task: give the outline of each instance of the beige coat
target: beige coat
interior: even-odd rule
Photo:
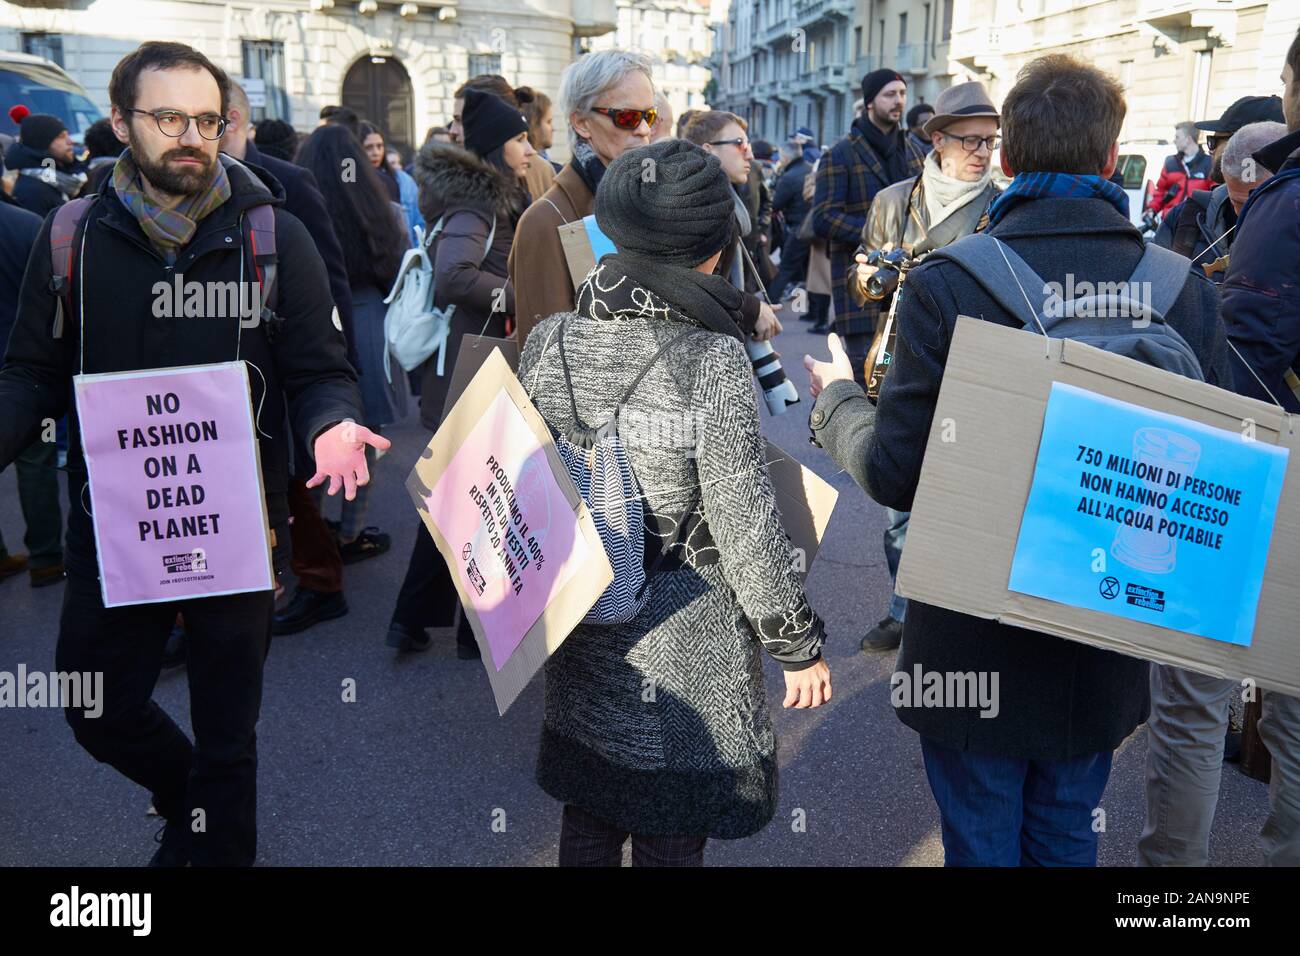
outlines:
[[[594,211],[594,196],[572,166],[566,165],[555,177],[554,182],[544,195],[535,199],[519,220],[508,262],[509,278],[515,293],[515,339],[522,350],[529,332],[542,320],[556,313],[574,311],[575,293],[558,230],[559,225],[583,219]]]

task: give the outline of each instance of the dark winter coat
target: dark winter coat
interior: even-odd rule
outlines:
[[[504,337],[506,316],[515,314],[514,284],[509,282],[507,265],[517,215],[515,187],[503,172],[461,147],[429,141],[417,155],[415,177],[420,187],[420,211],[431,231],[441,217],[443,221],[442,231],[429,250],[435,273],[435,305],[442,308],[455,304],[442,377],[438,375],[436,357],[424,364],[421,394],[421,422],[435,431],[441,421],[444,403],[464,333]],[[485,245],[495,222],[491,246]]]
[[[250,138],[244,158],[247,164],[260,167],[272,175],[284,188],[284,209],[300,221],[307,229],[326,268],[331,296],[338,310],[348,345],[349,360],[359,369],[359,364],[355,351],[351,291],[341,245],[334,229],[333,222],[314,176],[308,169],[260,152]]]
[[[1300,218],[1295,211],[1300,204],[1300,154],[1300,131],[1293,132],[1253,155],[1263,168],[1277,170],[1276,174],[1254,190],[1239,215],[1228,273],[1223,285],[1223,317],[1227,333],[1247,364],[1232,356],[1233,383],[1227,385],[1242,394],[1270,402],[1269,391],[1290,412],[1300,412],[1300,400],[1283,381],[1288,368],[1300,370]],[[1261,378],[1267,393],[1254,378]]]
[[[12,197],[17,204],[42,218],[65,202],[66,198],[59,188],[40,179],[20,172],[14,181]],[[50,158],[48,153],[35,150],[16,140],[5,151],[4,164],[9,172],[39,167]],[[72,172],[66,167],[57,167],[64,172]]]
[[[2,354],[15,320],[23,276],[42,223],[40,217],[20,207],[0,189],[0,354]]]
[[[812,168],[801,156],[786,166],[777,179],[772,198],[772,210],[774,214],[779,213],[783,216],[788,236],[797,233],[812,204],[803,198],[804,181]]]
[[[1187,257],[1197,266],[1214,263],[1221,257],[1230,253],[1235,231],[1228,231],[1236,224],[1236,213],[1229,198],[1226,185],[1220,185],[1211,190],[1196,190],[1185,201],[1174,207],[1164,216],[1153,242]],[[1211,278],[1222,282],[1224,274],[1220,272]]]
[[[908,608],[898,666],[899,671],[999,673],[1000,713],[983,719],[976,709],[900,707],[898,717],[919,733],[946,747],[1021,759],[1062,760],[1114,749],[1146,718],[1149,710],[1147,662],[1063,639],[913,601]],[[897,309],[898,336],[891,369],[882,390],[872,432],[870,403],[855,382],[834,382],[820,394],[811,418],[816,440],[880,503],[901,511],[911,511],[957,315],[977,316],[1000,325],[1023,328],[1023,317],[1008,315],[969,274],[950,261],[930,259],[911,270]],[[1004,241],[1047,282],[1064,282],[1068,272],[1078,281],[1119,282],[1128,279],[1144,251],[1143,239],[1130,222],[1105,200],[1048,198],[1015,205],[988,232]],[[1166,320],[1192,347],[1210,385],[1231,386],[1230,369],[1217,288],[1193,270]]]
[[[155,283],[171,283],[176,272],[188,282],[238,282],[241,276],[241,212],[271,195],[276,206],[283,204],[283,189],[271,176],[235,163],[228,169],[233,196],[201,221],[194,236],[169,267],[108,183],[84,219],[84,255],[78,256],[71,287],[72,312],[59,339],[52,335],[57,299],[50,293],[49,220],[43,226],[23,285],[18,316],[0,374],[0,469],[36,439],[42,420],[69,414],[68,484],[71,502],[65,559],[69,572],[92,578],[98,574],[93,529],[82,499],[87,476],[71,382],[83,347],[85,373],[151,369],[232,361],[238,356],[261,371],[249,373],[253,408],[258,411],[260,455],[269,521],[277,540],[277,568],[289,543],[287,495],[289,443],[285,419],[310,448],[315,437],[341,419],[361,420],[360,399],[341,328],[335,325],[325,270],[310,235],[300,221],[278,207],[275,211],[278,266],[275,310],[283,320],[272,344],[265,327],[241,330],[239,317],[155,317]],[[87,304],[84,317],[75,311],[79,300]],[[243,274],[251,274],[251,257],[243,263]]]

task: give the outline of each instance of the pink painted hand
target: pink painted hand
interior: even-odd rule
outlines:
[[[341,486],[344,490],[346,500],[354,500],[357,487],[368,483],[369,475],[365,452],[366,444],[384,451],[391,446],[391,441],[354,422],[341,422],[319,435],[314,444],[316,472],[306,484],[306,488],[313,488],[329,480],[326,492],[330,495],[337,494]]]

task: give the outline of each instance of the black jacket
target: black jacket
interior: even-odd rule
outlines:
[[[1219,185],[1210,190],[1196,190],[1186,200],[1169,210],[1165,215],[1152,241],[1156,244],[1188,257],[1196,267],[1211,265],[1221,257],[1230,253],[1237,216],[1227,193],[1227,185]],[[1210,276],[1218,283],[1226,277],[1221,269]]]
[[[63,194],[58,188],[35,177],[20,173],[14,181],[12,197],[17,204],[42,218],[65,201]],[[9,171],[42,167],[42,161],[49,158],[48,153],[37,151],[15,140],[5,152],[4,164]],[[60,171],[71,172],[67,167],[59,167]]]
[[[1300,401],[1282,379],[1288,369],[1300,367],[1300,218],[1295,213],[1300,200],[1300,157],[1291,157],[1300,147],[1300,131],[1292,133],[1254,154],[1259,165],[1278,172],[1254,190],[1239,215],[1228,273],[1223,285],[1223,318],[1229,337],[1250,368],[1235,357],[1231,358],[1236,392],[1270,402],[1269,395],[1254,378],[1257,374],[1277,400],[1290,412],[1300,412]]]
[[[234,360],[239,318],[155,318],[153,287],[181,272],[186,282],[229,282],[241,279],[241,213],[271,190],[277,206],[283,202],[283,189],[270,176],[237,164],[229,169],[233,197],[201,221],[193,238],[169,268],[108,183],[85,218],[84,256],[78,256],[70,292],[74,309],[59,340],[52,336],[56,300],[50,292],[49,220],[42,228],[23,283],[18,317],[0,375],[0,469],[36,438],[43,419],[69,414],[68,484],[71,502],[65,559],[69,572],[92,578],[97,574],[92,522],[81,504],[86,472],[71,381],[77,370],[82,323],[86,373],[150,369]],[[278,540],[277,568],[287,547],[288,420],[297,434],[312,437],[345,418],[362,419],[355,374],[347,361],[344,336],[334,325],[325,269],[303,224],[278,207],[275,212],[278,268],[275,312],[284,320],[272,345],[265,327],[241,330],[239,356],[263,374],[249,373],[253,404],[263,436],[259,441],[269,520]],[[74,313],[84,285],[85,317]]]
[[[0,189],[0,354],[2,354],[15,320],[23,276],[34,244],[42,225],[40,217],[20,207]]]
[[[347,343],[349,360],[360,375],[360,364],[355,351],[352,297],[342,250],[322,194],[311,171],[286,161],[261,153],[250,138],[246,145],[245,163],[260,167],[271,174],[284,188],[284,209],[303,223],[314,242],[328,274],[330,292],[342,322]]]
[[[1023,759],[1062,760],[1116,748],[1149,714],[1148,663],[1086,645],[913,601],[908,607],[898,670],[999,673],[1000,714],[982,719],[975,709],[900,707],[899,719],[920,733],[947,747]],[[911,510],[957,314],[976,316],[1001,325],[1023,328],[1023,317],[1009,317],[968,273],[948,260],[929,260],[912,268],[897,308],[897,345],[871,430],[868,399],[854,382],[833,382],[820,396],[812,414],[818,441],[878,502],[902,511]],[[1144,250],[1141,234],[1112,205],[1100,199],[1040,199],[1015,206],[989,231],[1012,247],[1046,282],[1062,282],[1073,271],[1077,281],[1112,282],[1128,280]],[[1192,347],[1211,385],[1227,386],[1231,381],[1217,288],[1194,270],[1166,320]]]
[[[812,167],[800,156],[785,167],[778,178],[773,191],[772,208],[773,213],[780,213],[784,217],[788,235],[796,234],[812,205],[811,201],[803,199],[804,182]]]

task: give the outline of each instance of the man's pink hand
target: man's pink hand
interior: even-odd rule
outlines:
[[[346,500],[354,500],[357,487],[368,483],[369,475],[365,452],[366,444],[384,451],[391,446],[391,441],[354,422],[341,422],[320,435],[315,441],[314,452],[316,472],[306,484],[306,488],[313,488],[329,480],[326,492],[330,495],[337,494],[341,486],[344,490]]]

